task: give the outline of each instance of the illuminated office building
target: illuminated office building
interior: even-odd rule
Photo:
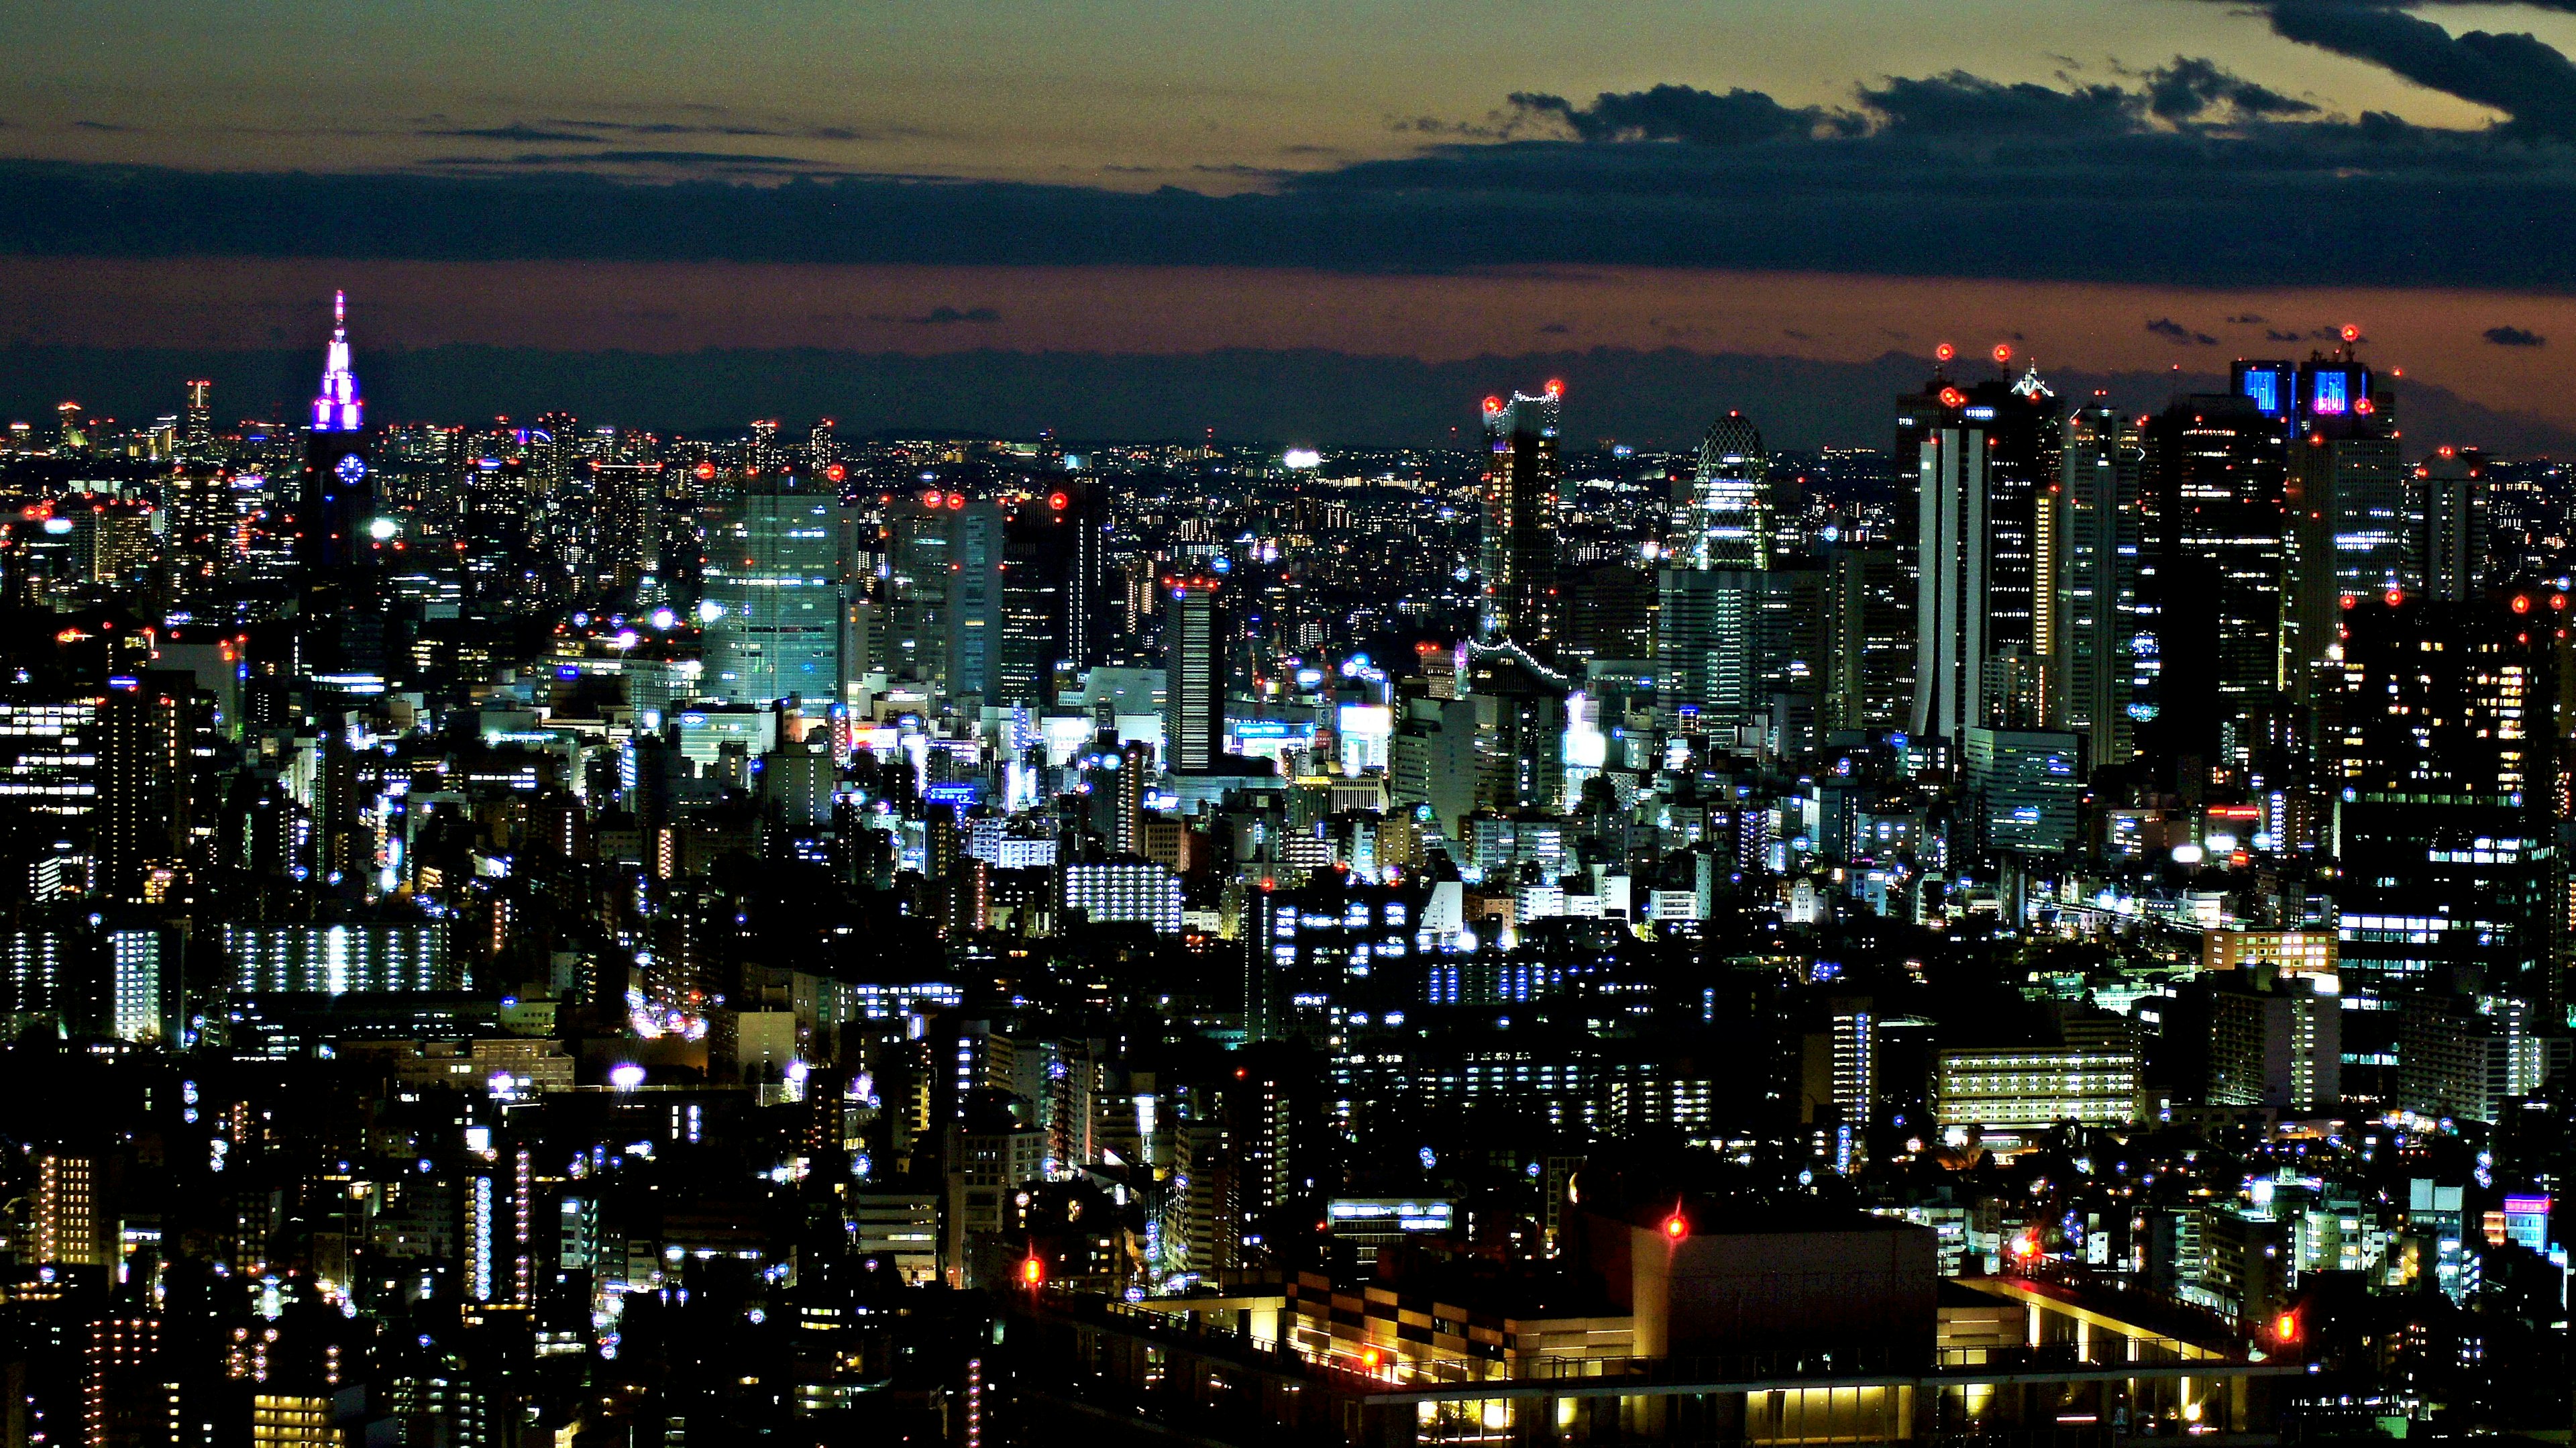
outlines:
[[[1996,378],[1962,389],[1936,374],[1923,392],[1897,401],[1897,478],[1914,508],[1916,664],[1911,733],[1948,740],[1954,751],[1971,726],[2041,727],[2060,713],[2052,698],[2062,681],[2050,672],[2056,653],[2062,544],[2054,504],[2060,468],[2061,418],[2055,397],[2032,371],[2011,383]]]
[[[2560,998],[2556,953],[2563,873],[2556,847],[2555,595],[2519,594],[2454,603],[2393,594],[2356,599],[2344,615],[2336,848],[2340,859],[2340,965],[2345,995],[2361,1002],[2356,1051],[2377,1058],[2389,1051],[2386,1012],[2400,996],[2419,991],[2481,990],[2510,994],[2553,1009]]]
[[[844,682],[843,643],[850,546],[837,488],[795,475],[771,474],[749,480],[708,531],[701,610],[705,644],[704,689],[712,696],[740,703],[764,703],[792,696],[811,703],[839,700]]]
[[[2287,440],[2282,424],[2241,391],[2179,398],[2147,426],[2147,488],[2155,520],[2153,599],[2157,661],[2188,660],[2188,666],[2157,672],[2149,747],[2171,784],[2192,798],[2215,772],[2244,774],[2263,735],[2278,691],[2289,521],[2286,504]]]
[[[1164,707],[1166,767],[1174,774],[1205,774],[1214,771],[1223,757],[1226,719],[1226,621],[1216,581],[1191,577],[1171,583],[1165,609],[1166,690]]]
[[[2432,598],[2463,602],[2481,589],[2487,574],[2490,524],[2489,485],[2482,459],[2446,445],[2416,468],[2423,530],[2423,587]]]
[[[1552,659],[1562,631],[1558,546],[1560,467],[1558,452],[1562,385],[1551,381],[1539,397],[1516,393],[1508,403],[1497,397],[1485,398],[1483,413],[1486,454],[1483,486],[1484,526],[1481,543],[1482,631],[1489,640],[1513,642],[1543,661]]]
[[[2141,482],[2146,447],[2132,419],[2110,406],[2096,405],[2077,410],[2068,420],[2062,463],[2062,510],[2065,559],[2061,588],[2066,681],[2066,727],[2084,737],[2086,757],[2095,768],[2129,762],[2139,726],[2153,716],[2153,686],[2162,663],[2150,603],[2142,597],[2142,582],[2153,574],[2144,552]]]
[[[2285,418],[2290,438],[2286,501],[2293,525],[2287,537],[2281,679],[2293,703],[2311,710],[2335,689],[2333,657],[2343,600],[2419,589],[2421,561],[2413,556],[2422,527],[2410,495],[2410,477],[2399,456],[2394,393],[2354,356],[2349,328],[2346,345],[2331,357],[2317,354],[2291,372],[2284,364],[2239,364],[2240,389],[2276,386],[2285,375],[2293,380]]]
[[[1710,426],[1699,452],[1682,527],[1672,546],[1678,560],[1696,568],[1766,569],[1771,565],[1773,521],[1767,458],[1758,428],[1740,412],[1731,411]]]

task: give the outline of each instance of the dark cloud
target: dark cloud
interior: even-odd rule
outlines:
[[[2205,345],[2216,345],[2217,339],[2205,333],[2199,332],[2167,318],[2156,318],[2145,323],[2145,331],[2179,343]]]
[[[2307,116],[2203,63],[2181,58],[2113,84],[2011,85],[1957,73],[1867,86],[1848,111],[1787,107],[1759,94],[1663,86],[1573,102],[1528,94],[1481,126],[1445,128],[1416,156],[1300,170],[1241,169],[1231,195],[862,174],[779,147],[751,153],[613,142],[462,148],[406,174],[258,174],[0,161],[0,255],[275,255],[996,265],[1256,265],[1395,272],[1525,265],[1638,265],[2139,282],[2214,287],[2257,285],[2559,287],[2576,218],[2576,146],[2531,131],[2422,129],[2382,116]],[[733,126],[718,116],[619,126]],[[567,135],[592,122],[544,121]]]
[[[2576,63],[2529,33],[2465,32],[2456,36],[2437,23],[2384,6],[2337,0],[2274,0],[2267,8],[2272,30],[2285,38],[2377,64],[2408,80],[2506,113],[2505,130],[2524,136],[2576,141]]]
[[[2237,76],[2205,58],[2178,57],[2169,65],[2147,74],[2147,110],[2160,119],[2177,124],[2201,120],[2218,111],[2236,117],[2272,117],[2315,114],[2317,107]]]
[[[431,138],[482,139],[520,143],[596,143],[602,138],[590,132],[516,122],[507,125],[483,127],[424,128],[414,134]]]
[[[2510,325],[2502,325],[2485,330],[2482,335],[2487,342],[2499,346],[2521,348],[2540,347],[2546,345],[2546,338],[2534,331]]]
[[[916,325],[941,326],[960,324],[988,324],[998,322],[1001,318],[997,309],[987,306],[964,308],[943,305],[932,308],[927,314],[904,319]]]
[[[78,119],[70,123],[74,128],[111,133],[126,133],[132,131],[133,127],[127,125],[90,119]]]
[[[2296,331],[2287,331],[2275,328],[2266,330],[2266,340],[2281,342],[2295,342],[2307,339],[2305,335]]]
[[[2135,131],[2143,97],[2113,84],[2076,85],[2064,91],[2033,83],[2001,83],[1957,70],[1936,77],[1890,79],[1881,86],[1859,88],[1859,100],[1879,119],[1881,131],[1900,136],[1944,137],[1990,140],[2030,135],[2115,135]]]
[[[1809,137],[1820,132],[1848,133],[1861,127],[1859,118],[1814,107],[1786,108],[1765,93],[1738,88],[1720,94],[1683,85],[1663,84],[1635,93],[1602,93],[1587,105],[1576,105],[1559,96],[1542,93],[1513,93],[1508,102],[1522,118],[1559,120],[1578,139],[1595,142],[1636,141],[1676,141],[1699,145],[1729,146],[1776,139]]]
[[[2237,315],[2231,315],[2224,319],[2229,325],[2263,325],[2268,319],[2259,314],[2245,313]]]

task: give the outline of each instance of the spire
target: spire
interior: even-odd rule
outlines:
[[[344,292],[335,291],[333,304],[334,328],[326,353],[326,365],[314,404],[312,430],[318,432],[356,432],[362,430],[360,401],[347,338]]]

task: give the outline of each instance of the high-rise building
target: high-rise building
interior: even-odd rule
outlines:
[[[1166,768],[1175,775],[1212,773],[1223,755],[1226,718],[1226,629],[1218,582],[1202,576],[1172,581],[1165,609],[1166,691],[1164,710]]]
[[[997,688],[998,702],[1042,707],[1054,704],[1059,690],[1081,671],[1107,662],[1110,647],[1106,559],[1110,521],[1105,492],[1091,485],[1067,481],[1030,500],[1010,516],[1006,529],[1002,598],[1003,635]]]
[[[197,379],[185,383],[186,400],[183,415],[183,427],[180,439],[181,456],[192,461],[206,461],[212,458],[214,450],[211,398],[211,380]]]
[[[2461,602],[2473,596],[2485,584],[2489,546],[2489,487],[2481,460],[2447,444],[2416,468],[2423,524],[2423,588],[2433,598]]]
[[[2420,560],[2412,556],[2421,529],[2410,495],[2410,476],[2399,457],[2394,394],[2353,353],[2357,329],[2346,328],[2346,343],[2334,356],[2314,355],[2292,373],[2285,364],[2240,364],[2241,387],[2276,387],[2287,376],[2294,383],[2283,414],[2290,433],[2287,502],[2292,524],[2285,556],[2286,589],[2280,677],[2294,707],[2305,714],[2335,692],[2333,657],[2344,599],[2413,591],[2420,586]],[[2318,755],[2332,756],[2320,729]]]
[[[1969,726],[2040,727],[2054,719],[2052,663],[2062,530],[2053,525],[2062,444],[2059,403],[2033,371],[2010,383],[1996,378],[1962,389],[1936,374],[1923,393],[1898,399],[1897,452],[1900,482],[1914,506],[1917,650],[1912,733],[1959,744]]]
[[[401,921],[226,923],[219,927],[219,942],[231,965],[232,989],[245,993],[437,992],[458,989],[463,983],[461,966],[449,956],[447,921],[431,919]]]
[[[735,702],[762,703],[795,695],[808,703],[840,700],[845,677],[842,655],[846,590],[852,553],[837,489],[797,475],[772,473],[748,480],[708,530],[703,580],[706,693]]]
[[[1003,667],[1015,645],[1007,638],[1008,574],[1004,517],[989,498],[971,498],[962,492],[928,489],[915,496],[899,497],[890,507],[880,635],[872,650],[893,678],[915,682],[951,697],[998,698]]]
[[[2154,516],[2154,641],[2158,660],[2189,660],[2191,666],[2158,671],[2151,748],[2167,779],[2189,799],[2214,775],[2249,769],[2278,697],[2284,572],[2289,529],[2286,501],[2287,443],[2282,425],[2245,392],[2241,380],[2236,392],[2179,398],[2148,425],[2146,486]]]
[[[1767,458],[1758,428],[1739,411],[1731,411],[1711,425],[1702,443],[1693,477],[1690,498],[1672,548],[1680,560],[1696,568],[1768,569],[1772,560],[1772,503]]]
[[[319,393],[313,401],[296,521],[295,561],[312,576],[330,575],[355,568],[372,553],[372,540],[367,536],[374,512],[374,490],[357,381],[353,371],[345,315],[345,293],[335,293],[332,331]]]
[[[1677,719],[1695,719],[1704,725],[1736,725],[1767,715],[1777,694],[1816,691],[1823,668],[1825,611],[1822,590],[1830,575],[1815,569],[1677,567],[1659,569],[1655,620],[1657,704]]]
[[[2383,1004],[2356,1017],[2355,1028],[2386,1021],[2384,1004],[2413,991],[2484,989],[2552,1006],[2559,998],[2556,950],[2562,871],[2552,810],[2556,794],[2555,639],[2547,601],[2523,594],[2453,603],[2394,593],[2353,600],[2344,617],[2336,850],[2340,860],[2341,969],[2347,997]],[[2359,1050],[2373,1054],[2389,1043],[2363,1041]]]
[[[2337,1102],[2341,1096],[2343,1002],[2338,995],[2317,988],[2334,984],[2332,976],[2272,976],[2270,972],[2237,971],[2218,981],[2212,995],[2208,1098],[2215,1105],[2268,1105],[2301,1111]]]
[[[1481,628],[1487,639],[1513,642],[1543,661],[1552,659],[1561,633],[1562,601],[1559,595],[1559,425],[1563,384],[1551,381],[1539,397],[1516,393],[1508,403],[1495,396],[1485,399],[1483,413],[1486,450],[1480,579],[1483,601]]]
[[[143,901],[157,873],[174,873],[182,867],[187,841],[192,691],[188,674],[154,669],[138,675],[116,677],[99,703],[93,727],[99,792],[92,816],[92,847],[98,892],[112,900]]]
[[[1979,848],[1988,851],[2054,856],[2074,845],[2084,781],[2079,737],[2069,732],[1971,727],[1963,733],[1962,778],[1976,809],[1974,824]]]
[[[2095,768],[2124,764],[2133,757],[2136,728],[2152,711],[2152,686],[2161,661],[2141,594],[2143,563],[2141,480],[2144,446],[2133,421],[2116,409],[2097,405],[2077,410],[2068,420],[2061,476],[2066,561],[2061,584],[2061,636],[2066,657],[2066,727],[2084,736],[2087,758]]]

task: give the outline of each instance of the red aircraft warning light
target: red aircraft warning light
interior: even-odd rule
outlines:
[[[693,470],[696,478],[701,481],[708,481],[714,479],[717,473],[715,465],[710,461],[700,461]]]
[[[1939,395],[1939,399],[1945,407],[1956,408],[1965,404],[1966,396],[1962,391],[1954,387],[1945,387]]]
[[[1069,495],[1061,491],[1056,491],[1049,496],[1048,505],[1052,510],[1063,511],[1069,507],[1070,500]]]
[[[2357,325],[2347,324],[2340,329],[2341,339],[2347,343],[2357,342],[2361,335],[2361,330]]]
[[[1020,1266],[1020,1278],[1023,1284],[1033,1290],[1042,1286],[1044,1279],[1044,1268],[1041,1260],[1033,1255],[1024,1260]]]
[[[845,466],[837,462],[826,467],[824,471],[827,479],[836,483],[845,480],[847,476],[847,470]]]
[[[1954,359],[1956,355],[1956,348],[1950,343],[1944,342],[1937,345],[1934,354],[1937,362],[1945,363]]]
[[[2014,354],[2014,349],[2008,344],[1998,344],[1992,350],[1993,359],[1999,365],[2004,365],[2010,362]]]
[[[1661,1231],[1669,1242],[1678,1242],[1688,1235],[1688,1221],[1678,1209],[1662,1221]]]

